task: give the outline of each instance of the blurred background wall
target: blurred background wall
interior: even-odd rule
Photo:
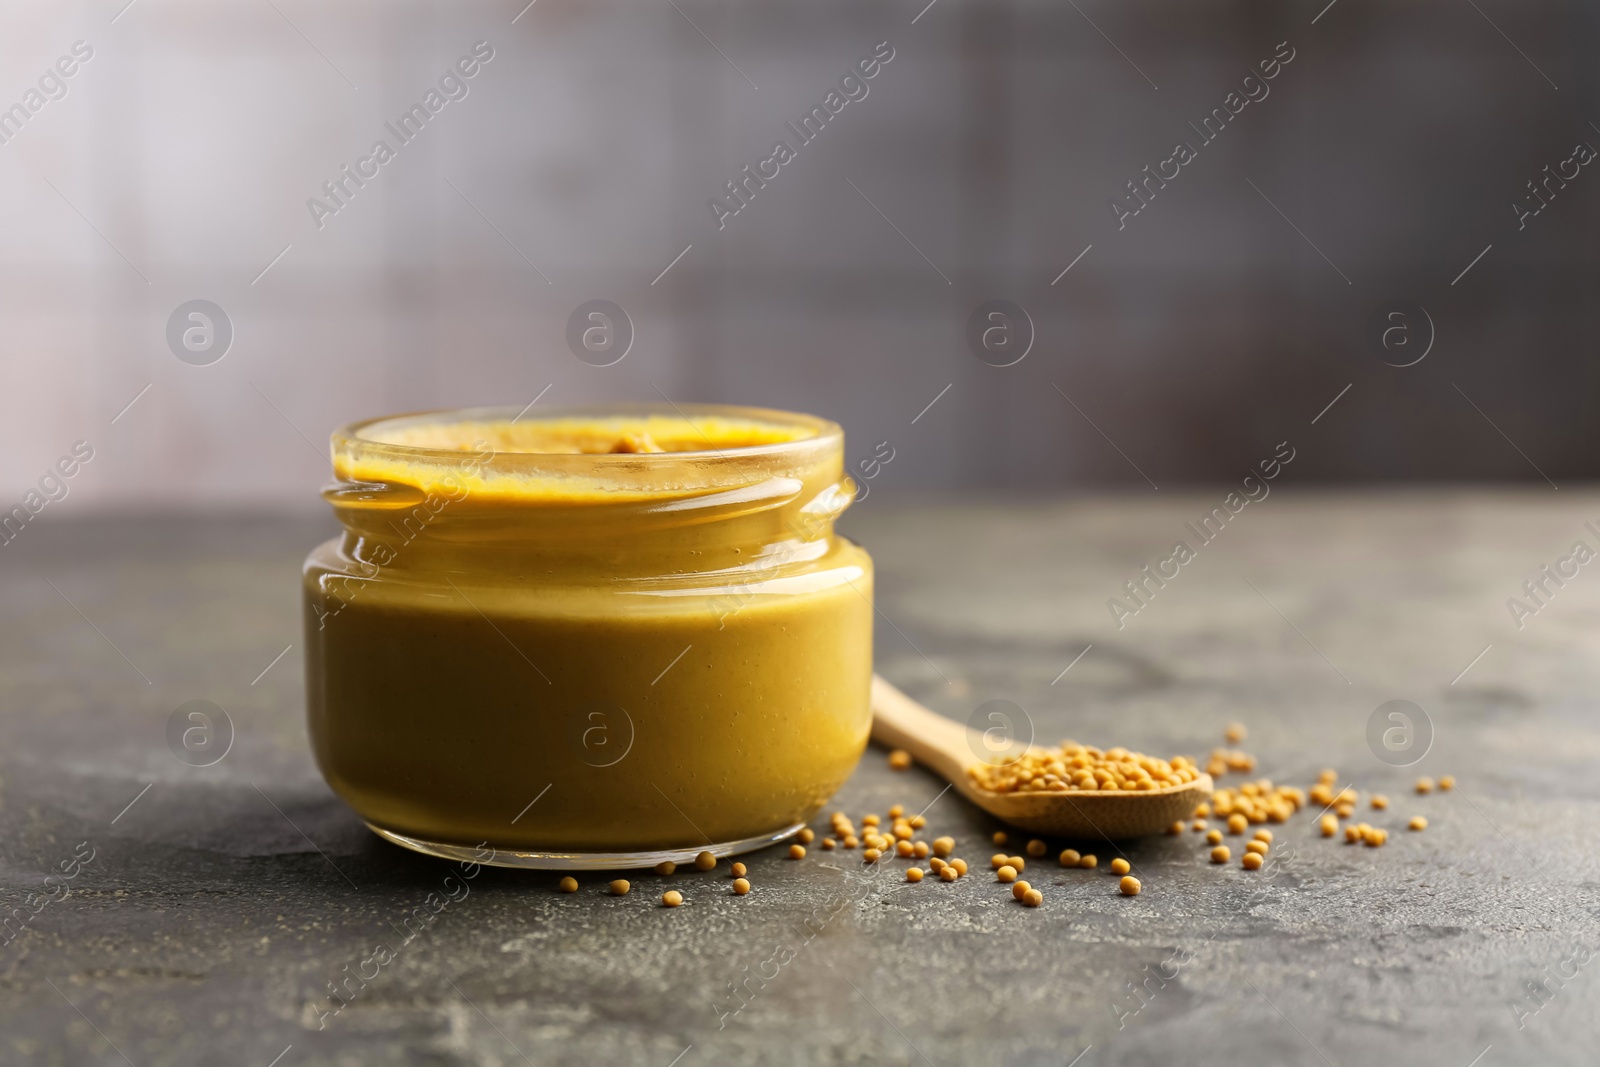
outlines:
[[[1594,347],[1600,168],[1570,162],[1580,141],[1600,148],[1596,87],[1600,7],[1554,0],[1117,0],[871,3],[539,0],[486,3],[314,3],[307,0],[103,0],[0,8],[0,108],[0,191],[0,498],[9,506],[80,439],[95,450],[55,510],[314,506],[330,428],[358,417],[439,406],[668,399],[749,403],[821,412],[845,424],[853,461],[887,441],[895,456],[871,484],[877,497],[937,487],[1127,487],[1235,480],[1285,438],[1296,446],[1295,480],[1587,479],[1598,467]],[[989,366],[967,344],[968,317],[991,298],[1020,304],[1033,323],[1033,347],[1015,366]],[[568,350],[567,318],[593,298],[625,308],[636,336],[624,360],[595,367]],[[179,360],[166,338],[173,311],[198,298],[221,307],[234,334],[225,357],[201,366]],[[789,130],[883,41],[894,54],[809,144]],[[708,201],[782,139],[796,155],[722,227]],[[493,53],[404,145],[388,129],[480,43]],[[1197,156],[1121,226],[1110,203],[1183,141]],[[1294,56],[1209,144],[1199,127],[1254,68],[1287,49]],[[396,153],[330,216],[307,205],[382,138]],[[1373,322],[1406,301],[1409,349],[1374,344]],[[1547,166],[1576,177],[1531,192]]]

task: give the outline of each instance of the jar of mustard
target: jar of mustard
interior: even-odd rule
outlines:
[[[865,550],[834,533],[834,522],[853,498],[838,424],[810,416],[750,407],[614,407],[519,414],[513,409],[469,409],[392,417],[348,425],[331,438],[335,481],[325,491],[344,532],[313,550],[303,568],[309,732],[317,763],[330,786],[379,836],[440,857],[540,868],[615,868],[738,853],[784,839],[820,809],[858,762],[870,729],[873,569]]]

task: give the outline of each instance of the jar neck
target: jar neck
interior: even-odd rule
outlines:
[[[363,496],[385,498],[385,506],[334,504],[345,531],[344,553],[365,566],[388,568],[392,572],[444,570],[469,573],[485,570],[565,574],[591,581],[597,577],[644,580],[657,576],[718,573],[775,567],[816,558],[831,547],[835,521],[853,499],[854,485],[841,471],[818,470],[814,479],[773,478],[757,484],[709,493],[615,504],[484,501],[465,490],[459,494],[384,492],[371,485],[351,486]]]

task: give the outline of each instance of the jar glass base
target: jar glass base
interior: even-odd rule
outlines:
[[[537,851],[497,846],[491,842],[477,847],[428,841],[396,833],[367,822],[368,828],[387,841],[426,855],[459,862],[504,867],[543,870],[615,870],[649,868],[668,860],[681,865],[691,865],[700,852],[709,851],[719,859],[752,851],[782,842],[797,833],[806,824],[798,822],[777,831],[730,842],[709,844],[703,847],[631,852],[569,852]],[[484,852],[493,848],[493,858],[482,859]]]

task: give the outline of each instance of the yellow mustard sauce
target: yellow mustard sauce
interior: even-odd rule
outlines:
[[[304,569],[309,728],[317,761],[331,787],[379,834],[440,856],[488,844],[502,861],[531,866],[614,866],[707,849],[734,852],[779,838],[818,811],[855,767],[870,728],[872,564],[863,549],[833,534],[833,521],[854,495],[842,466],[842,435],[832,422],[778,412],[703,408],[685,412],[582,412],[524,420],[490,412],[434,413],[357,425],[334,435],[335,484],[325,492],[345,530],[312,552]]]

